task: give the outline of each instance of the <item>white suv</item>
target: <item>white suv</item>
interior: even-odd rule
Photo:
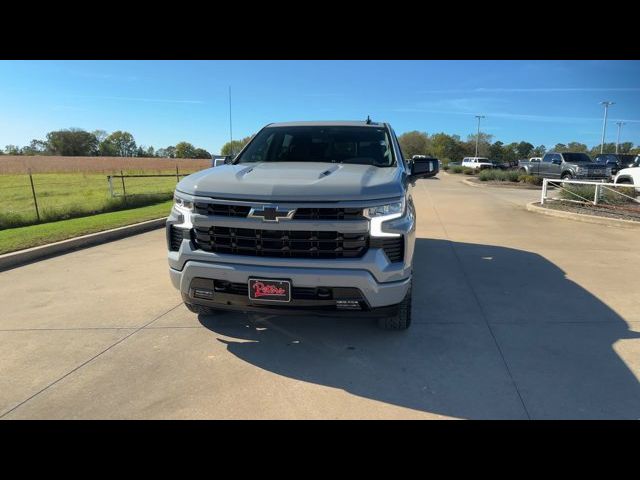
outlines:
[[[634,161],[631,167],[625,168],[618,171],[614,179],[614,183],[619,184],[626,184],[637,185],[636,190],[640,192],[640,155]]]
[[[493,164],[487,158],[483,157],[465,157],[462,162],[462,166],[474,169],[474,170],[478,169],[493,168]]]

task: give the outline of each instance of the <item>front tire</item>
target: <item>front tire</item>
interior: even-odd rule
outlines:
[[[561,177],[562,180],[571,180],[573,179],[573,175],[570,173],[564,173]]]
[[[383,317],[378,320],[378,326],[385,330],[407,330],[411,324],[411,303],[412,305],[411,296],[412,287],[411,283],[409,289],[402,302],[398,306],[398,310],[396,314],[390,317]]]

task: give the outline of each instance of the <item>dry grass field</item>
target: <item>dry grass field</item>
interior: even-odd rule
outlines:
[[[0,175],[27,173],[30,168],[33,173],[114,173],[124,170],[130,173],[143,171],[149,173],[175,171],[176,165],[181,172],[189,173],[211,167],[211,159],[172,159],[168,158],[118,157],[74,157],[52,156],[22,156],[0,155]]]

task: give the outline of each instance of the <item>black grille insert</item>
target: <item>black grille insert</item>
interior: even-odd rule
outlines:
[[[362,208],[298,208],[293,218],[299,220],[361,220],[365,218],[362,214]],[[211,215],[246,218],[251,210],[251,206],[233,205],[199,202],[194,204],[194,209],[196,213],[204,215]]]
[[[193,231],[193,239],[197,248],[210,252],[272,257],[305,258],[355,258],[363,256],[368,247],[368,233],[345,233],[326,231],[301,231],[246,229],[216,226],[209,227],[196,227]]]
[[[404,236],[399,237],[372,237],[370,244],[372,248],[382,248],[384,251],[390,262],[399,262],[404,260]]]
[[[195,203],[194,208],[196,213],[204,215],[212,215],[232,217],[246,217],[252,207],[247,206],[205,203]]]
[[[361,208],[298,208],[293,218],[297,220],[360,220],[364,219]]]
[[[183,230],[170,225],[169,228],[169,247],[170,251],[178,251],[184,237]]]

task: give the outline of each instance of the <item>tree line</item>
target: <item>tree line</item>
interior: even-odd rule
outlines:
[[[425,132],[411,131],[403,134],[398,138],[403,154],[406,158],[410,158],[414,155],[430,155],[444,161],[458,161],[465,157],[475,155],[477,134],[468,135],[466,141],[462,140],[459,135],[449,135],[445,133],[438,133],[430,135]],[[529,142],[523,141],[506,144],[500,141],[493,141],[493,135],[481,133],[478,140],[478,156],[502,162],[542,156],[548,151],[567,152],[567,151],[587,153],[592,157],[600,153],[600,143],[590,148],[585,144],[579,142],[559,143],[549,149],[544,145],[535,146]],[[636,146],[631,142],[619,143],[619,153],[640,154],[640,146]],[[615,143],[604,143],[604,153],[615,153]]]
[[[28,146],[7,145],[0,154],[17,155],[101,156],[123,157],[196,158],[212,158],[207,150],[195,147],[190,142],[180,142],[173,146],[156,149],[152,146],[146,147],[137,145],[131,133],[119,130],[109,134],[103,130],[96,130],[92,132],[74,128],[49,132],[46,136],[46,140],[33,139]],[[465,141],[458,135],[450,135],[442,132],[433,134],[417,131],[411,131],[400,135],[399,140],[404,155],[408,158],[416,154],[433,156],[444,161],[457,161],[467,156],[475,156],[476,134],[468,135]],[[527,141],[514,142],[506,144],[500,141],[493,141],[493,134],[480,133],[478,144],[478,156],[485,157],[498,161],[514,161],[535,156],[542,156],[549,149],[544,145],[535,146]],[[588,153],[592,157],[600,153],[600,144],[590,148],[585,144],[578,142],[570,142],[566,144],[559,143],[548,151],[567,151]],[[252,137],[248,136],[241,139],[226,143],[221,150],[222,155],[237,154]],[[619,144],[619,153],[640,154],[640,146],[635,146],[631,141]],[[604,153],[615,153],[615,143],[604,143]]]
[[[172,158],[211,158],[211,154],[203,148],[197,148],[189,142],[180,142],[175,145],[157,149],[152,146],[147,147],[137,144],[132,134],[128,132],[119,130],[109,134],[103,130],[97,130],[90,132],[80,129],[71,128],[47,133],[46,140],[33,139],[27,146],[21,147],[14,145],[7,145],[4,151],[0,150],[0,154],[15,155],[45,155],[68,156],[100,156],[123,157],[149,157]]]

